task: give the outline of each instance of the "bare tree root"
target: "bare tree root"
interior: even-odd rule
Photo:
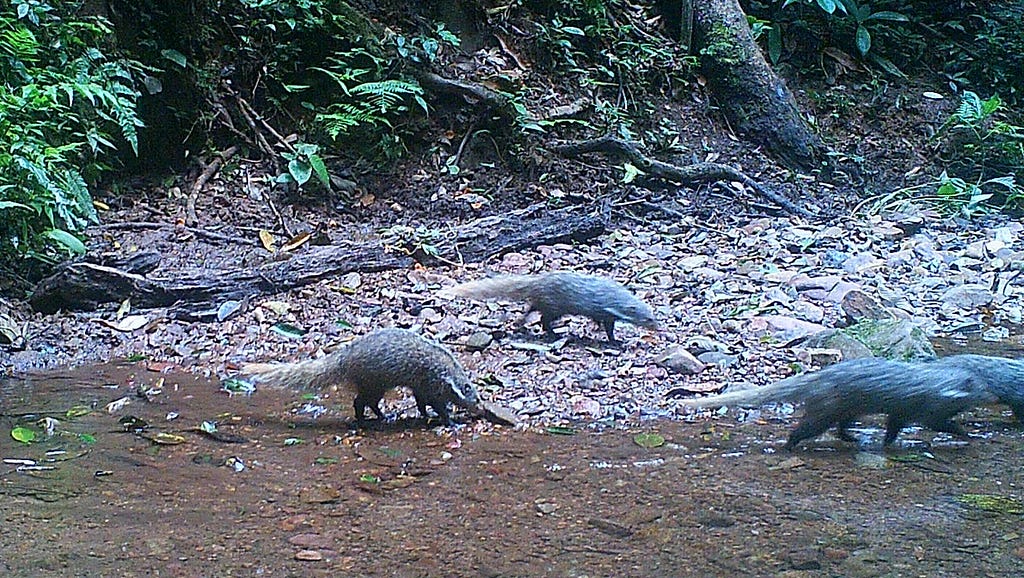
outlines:
[[[715,163],[697,163],[685,166],[674,165],[648,157],[641,152],[635,143],[608,136],[600,138],[557,145],[549,148],[554,152],[568,158],[572,158],[589,153],[600,153],[624,158],[649,175],[686,185],[703,184],[725,181],[739,182],[753,190],[788,213],[804,217],[814,217],[813,213],[796,205],[781,195],[768,189],[741,172],[726,165]]]
[[[236,144],[221,152],[207,165],[191,187],[186,208],[186,223],[190,226],[196,226],[198,223],[198,217],[196,211],[196,202],[200,193],[207,182],[215,175],[222,165],[232,158],[239,148]]]
[[[428,72],[420,72],[416,77],[424,87],[434,92],[453,94],[474,100],[510,119],[516,119],[520,114],[512,97],[479,84],[450,79]]]

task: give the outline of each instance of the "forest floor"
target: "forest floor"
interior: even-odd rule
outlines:
[[[258,232],[271,230],[277,247],[289,241],[279,223],[339,246],[406,235],[443,246],[452,227],[530,207],[543,212],[576,205],[610,213],[609,231],[590,244],[557,244],[509,252],[487,262],[357,273],[247,300],[223,322],[200,323],[171,318],[166,310],[136,310],[129,301],[88,312],[35,313],[18,297],[0,301],[23,340],[0,350],[0,456],[3,523],[0,572],[6,575],[145,575],[644,576],[665,575],[882,576],[1015,575],[1024,557],[1018,500],[1024,497],[1024,438],[999,409],[974,411],[961,419],[974,438],[966,443],[924,430],[907,431],[894,451],[880,452],[877,429],[865,428],[866,452],[827,436],[786,455],[780,452],[793,408],[693,417],[677,398],[739,385],[763,385],[813,365],[801,338],[848,322],[840,303],[856,289],[955,349],[1020,355],[1024,301],[1014,267],[1024,253],[1024,226],[1010,218],[962,219],[886,197],[893,191],[934,182],[942,167],[930,138],[957,103],[924,96],[942,84],[908,81],[900,87],[852,83],[798,91],[832,146],[857,159],[856,170],[820,178],[795,178],[715,124],[713,106],[701,97],[663,107],[679,139],[677,162],[712,161],[729,164],[821,214],[812,220],[781,216],[748,190],[727,182],[688,191],[664,184],[649,189],[622,182],[621,168],[603,160],[518,159],[518,173],[492,158],[493,142],[471,142],[458,175],[441,172],[445,160],[427,156],[386,176],[359,173],[351,198],[278,197],[265,166],[242,159],[228,164],[197,197],[198,227],[183,227],[189,179],[96,196],[110,208],[89,235],[92,255],[125,255],[155,249],[163,258],[158,270],[251,268],[283,257],[266,250]],[[524,422],[516,429],[476,421],[454,428],[425,428],[410,400],[399,393],[384,402],[395,423],[355,433],[349,429],[350,401],[273,392],[228,396],[219,387],[244,362],[304,359],[341,346],[352,337],[382,326],[414,327],[451,348],[477,381],[484,397],[506,406]],[[614,347],[589,320],[568,317],[549,341],[521,304],[444,301],[434,295],[445,286],[495,273],[531,273],[567,268],[615,278],[650,305],[663,325],[658,332],[622,325]],[[714,354],[696,375],[676,373],[661,361],[676,349]],[[248,441],[236,445],[191,430],[205,421]],[[468,336],[482,331],[494,340],[480,352],[465,346]],[[128,415],[152,425],[142,434],[120,433]],[[7,434],[20,426],[36,432],[37,441],[24,445]],[[138,385],[158,390],[147,403],[135,393]],[[300,260],[312,241],[282,256]],[[122,397],[131,404],[105,409]]]

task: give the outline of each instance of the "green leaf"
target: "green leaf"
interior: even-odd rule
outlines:
[[[836,9],[839,5],[833,0],[817,0],[818,6],[827,13],[830,14],[834,13]]]
[[[247,380],[236,378],[229,378],[221,381],[221,389],[231,394],[239,393],[247,395],[250,395],[255,392],[255,388],[253,384]]]
[[[889,11],[878,11],[865,18],[865,21],[872,20],[878,20],[899,21],[904,22],[909,21],[908,17],[900,13]]]
[[[556,435],[575,435],[579,431],[575,428],[570,427],[554,426],[550,426],[544,429],[548,433]]]
[[[77,435],[81,442],[89,445],[95,444],[97,440],[95,436],[91,434],[86,433],[82,433]]]
[[[309,162],[316,174],[319,180],[324,187],[329,188],[330,186],[330,177],[325,166],[324,162],[320,156],[311,154],[308,158]]]
[[[312,167],[307,163],[296,159],[288,162],[288,170],[290,175],[298,184],[300,186],[306,183],[309,179],[312,173]]]
[[[50,229],[43,235],[61,244],[71,252],[77,255],[85,254],[86,248],[84,244],[76,237],[66,231],[58,229]]]
[[[178,65],[183,69],[187,68],[187,58],[183,54],[176,50],[170,49],[161,50],[161,55],[168,60]]]
[[[66,411],[65,416],[68,419],[74,419],[92,413],[92,409],[87,406],[81,405],[75,405]]]
[[[585,36],[585,32],[581,29],[577,27],[570,26],[566,26],[561,29],[565,33],[574,35],[579,36]]]
[[[625,172],[622,181],[625,184],[629,184],[633,182],[637,176],[638,176],[644,173],[631,163],[627,162],[622,166]]]
[[[291,446],[298,445],[304,443],[304,439],[291,437],[285,439],[283,443],[286,446]]]
[[[956,498],[957,502],[985,511],[1019,515],[1024,514],[1024,502],[1018,499],[1005,496],[990,494],[963,494]]]
[[[301,338],[307,331],[287,323],[281,322],[274,325],[269,328],[274,332],[289,338]]]
[[[649,449],[659,447],[664,445],[666,440],[662,435],[655,433],[642,433],[634,436],[633,440],[638,446]]]
[[[871,39],[869,31],[864,26],[858,26],[856,33],[856,45],[858,50],[862,56],[865,55],[869,52],[871,45]]]
[[[215,423],[210,421],[203,421],[199,427],[200,431],[207,433],[217,433],[218,429]]]
[[[28,444],[35,440],[36,436],[35,432],[30,429],[22,427],[16,427],[11,430],[10,434],[13,439],[22,443]]]
[[[768,36],[768,40],[769,56],[772,63],[776,65],[781,57],[782,49],[782,42],[781,38],[780,25],[776,24],[769,29]]]
[[[0,200],[0,210],[10,209],[15,208],[31,211],[31,207],[23,204],[12,201],[6,201]]]
[[[372,484],[376,484],[380,483],[380,478],[374,475],[370,474],[364,474],[359,477],[359,481],[365,483]]]

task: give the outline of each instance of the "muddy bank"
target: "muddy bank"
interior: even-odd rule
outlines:
[[[791,454],[778,451],[792,424],[775,412],[750,413],[742,423],[731,416],[696,423],[653,421],[635,429],[535,429],[516,431],[476,422],[457,427],[428,429],[416,418],[361,432],[349,429],[350,404],[327,399],[328,412],[317,418],[293,413],[310,400],[278,392],[228,396],[215,381],[146,371],[138,364],[102,366],[43,379],[8,381],[1,386],[0,507],[5,521],[0,570],[8,576],[200,576],[265,575],[452,576],[631,576],[684,575],[889,576],[1015,574],[1024,558],[1018,503],[998,503],[992,512],[961,502],[975,494],[1018,499],[1024,497],[1024,439],[1002,408],[975,411],[960,418],[973,437],[966,444],[925,430],[908,430],[900,447],[882,454],[878,429],[855,430],[866,442],[861,449],[827,436]],[[38,432],[31,444],[16,442],[9,433],[19,425]],[[150,425],[138,433],[124,432],[126,415]],[[411,400],[397,399],[387,409],[417,414]],[[44,416],[59,421],[47,437],[38,422]],[[214,423],[220,438],[198,430],[203,422]],[[106,405],[125,397],[131,402],[108,413]],[[141,384],[150,402],[133,392]]]

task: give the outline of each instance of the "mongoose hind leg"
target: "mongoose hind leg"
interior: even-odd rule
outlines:
[[[969,437],[966,431],[958,423],[954,422],[947,418],[948,419],[939,419],[930,421],[924,424],[928,428],[938,432],[948,433],[961,438],[967,438]]]
[[[438,399],[427,397],[422,397],[418,394],[414,394],[418,408],[425,421],[429,421],[429,415],[426,409],[428,405],[433,408],[438,417],[444,425],[453,425],[450,415],[447,408],[447,401],[443,401]]]
[[[357,422],[362,423],[365,421],[365,411],[368,406],[372,411],[380,420],[384,421],[385,417],[379,407],[379,404],[383,396],[370,396],[360,393],[356,397],[353,403]]]
[[[795,428],[790,435],[784,447],[788,451],[792,451],[798,443],[806,439],[814,438],[825,432],[836,421],[830,416],[823,418],[812,418],[808,417]]]
[[[610,317],[603,320],[603,322],[599,322],[603,327],[610,343],[618,343],[614,336],[615,321],[616,322],[615,318]]]
[[[883,446],[887,446],[894,442],[903,428],[907,425],[908,421],[903,417],[895,415],[889,415],[887,422],[885,436],[883,442]]]
[[[837,425],[837,436],[840,440],[848,442],[859,443],[860,440],[851,434],[848,430],[853,425],[854,419],[842,419]]]

